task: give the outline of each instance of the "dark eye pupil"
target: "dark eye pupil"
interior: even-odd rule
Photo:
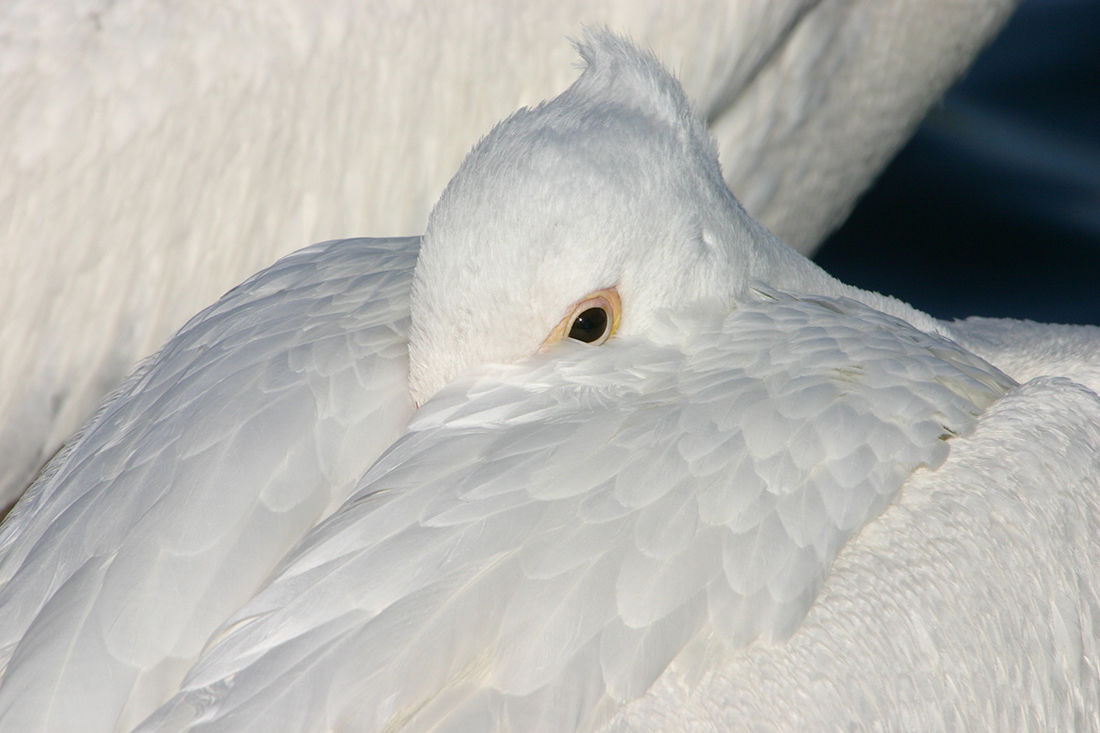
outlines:
[[[607,327],[607,314],[603,308],[594,307],[583,311],[575,320],[570,328],[569,337],[582,342],[591,343],[599,339],[604,333]]]

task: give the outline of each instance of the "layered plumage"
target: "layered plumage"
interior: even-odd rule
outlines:
[[[587,67],[569,91],[501,123],[472,152],[438,203],[423,239],[340,241],[305,249],[251,279],[194,319],[130,380],[20,504],[1,534],[0,642],[8,659],[0,690],[0,730],[113,730],[144,730],[594,730],[604,726],[680,730],[694,726],[868,726],[883,720],[922,727],[1097,727],[1093,565],[1099,558],[1100,398],[1066,379],[1039,378],[1023,386],[950,338],[954,330],[900,303],[835,282],[749,218],[724,185],[713,144],[676,81],[655,59],[608,33],[595,33],[580,45]],[[622,298],[617,332],[601,346],[543,341],[572,305],[605,288]],[[941,694],[945,668],[969,694]]]
[[[133,368],[198,311],[256,271],[300,246],[338,237],[421,233],[427,213],[466,152],[491,125],[520,106],[558,94],[574,76],[567,37],[586,24],[606,23],[653,47],[679,72],[721,140],[727,177],[748,208],[796,247],[811,248],[835,224],[931,105],[1004,21],[1015,0],[934,4],[916,0],[795,1],[698,0],[673,6],[657,1],[413,3],[384,0],[291,0],[275,6],[252,0],[223,0],[214,14],[205,2],[18,0],[0,5],[0,375],[0,509],[18,497],[42,466]]]

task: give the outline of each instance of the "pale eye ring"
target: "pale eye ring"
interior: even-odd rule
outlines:
[[[622,312],[621,300],[615,287],[593,292],[571,307],[567,315],[553,330],[544,342],[540,350],[547,350],[566,338],[591,345],[598,346],[607,341],[617,330]]]

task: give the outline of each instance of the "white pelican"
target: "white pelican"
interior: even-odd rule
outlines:
[[[1005,20],[1016,0],[929,3],[921,0],[697,0],[670,5],[659,0],[428,2],[384,0],[288,0],[278,3],[224,0],[215,11],[195,0],[94,2],[4,2],[0,12],[0,508],[14,500],[46,461],[141,358],[153,352],[193,314],[252,273],[299,246],[329,238],[420,233],[431,205],[477,137],[513,109],[560,93],[573,74],[569,49],[561,40],[584,24],[609,24],[650,45],[676,68],[717,132],[731,185],[754,214],[795,247],[810,248],[842,219],[853,201],[934,102]]]
[[[135,374],[22,500],[0,534],[0,647],[8,658],[0,690],[0,731],[171,731],[667,730],[756,728],[1097,729],[1096,564],[1100,559],[1100,397],[1066,378],[1040,377],[1022,385],[948,338],[951,329],[902,303],[838,283],[747,216],[721,178],[715,146],[674,77],[623,39],[600,31],[579,44],[587,68],[564,94],[503,121],[472,150],[432,212],[424,238],[335,241],[301,250],[257,275],[197,316]]]

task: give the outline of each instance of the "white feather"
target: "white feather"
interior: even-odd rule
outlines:
[[[422,231],[429,209],[469,148],[493,123],[516,108],[557,94],[573,77],[572,52],[564,39],[587,25],[607,24],[656,49],[680,74],[719,134],[728,180],[751,210],[792,243],[809,250],[836,224],[925,113],[1007,17],[1014,0],[937,4],[873,0],[840,3],[701,0],[672,7],[660,2],[445,3],[424,11],[390,0],[290,0],[275,7],[246,0],[223,0],[214,14],[204,2],[12,0],[0,7],[0,329],[0,508],[15,500],[41,467],[137,362],[152,352],[192,315],[261,267],[300,246],[337,237],[402,235]]]
[[[993,352],[1014,354],[995,328],[942,325],[903,304],[842,285],[787,249],[739,207],[719,175],[713,148],[675,80],[651,57],[605,31],[580,44],[588,67],[564,95],[503,122],[475,148],[436,209],[424,239],[338,241],[305,249],[261,273],[199,315],[132,378],[17,507],[0,534],[0,647],[8,657],[0,687],[0,730],[270,731],[688,729],[700,724],[727,727],[980,727],[1096,729],[1098,702],[1094,618],[1100,618],[1092,569],[1100,558],[1100,397],[1067,380],[1041,378],[1023,386],[946,337],[957,331]],[[598,347],[566,342],[538,349],[557,319],[594,289],[614,286],[624,309],[616,336]],[[1071,354],[1085,354],[1089,332],[1055,333]],[[413,417],[410,390],[424,401]]]
[[[257,276],[193,319],[160,354],[148,361],[71,447],[58,471],[38,482],[3,527],[0,571],[7,580],[0,594],[0,644],[7,667],[0,695],[0,717],[24,730],[112,727],[117,716],[136,724],[176,685],[219,623],[251,595],[286,551],[345,498],[354,480],[397,435],[412,408],[403,388],[407,366],[400,341],[407,312],[408,281],[416,239],[322,245],[302,251]],[[52,705],[22,691],[25,684],[59,691]],[[60,691],[77,689],[87,677],[104,681],[90,698]],[[361,385],[356,370],[368,371],[371,381]]]
[[[299,730],[321,730],[364,706],[381,712],[372,725],[391,728],[462,681],[497,691],[484,701],[503,730],[516,727],[512,705],[538,691],[569,719],[590,720],[604,696],[623,703],[639,697],[692,640],[709,629],[738,647],[759,634],[781,638],[791,634],[809,608],[837,551],[851,533],[883,509],[914,468],[941,464],[944,435],[969,434],[981,408],[959,393],[972,377],[927,349],[932,344],[947,358],[973,361],[952,345],[852,302],[796,299],[774,292],[763,302],[745,303],[726,317],[681,321],[663,332],[664,349],[626,338],[592,352],[581,346],[450,387],[419,410],[407,433],[365,477],[345,508],[316,528],[259,595],[225,623],[232,630],[208,651],[165,714],[176,721],[179,709],[203,709],[194,730],[230,730],[234,719],[282,721],[282,709],[306,705],[314,690],[327,689],[325,706]],[[936,429],[917,432],[851,490],[830,487],[829,465],[848,456],[824,448],[815,464],[757,475],[742,509],[721,524],[698,512],[700,490],[737,496],[742,491],[734,473],[698,477],[679,456],[679,443],[695,444],[694,433],[659,429],[686,414],[723,414],[743,394],[777,382],[797,401],[796,383],[807,389],[839,381],[845,387],[832,404],[860,404],[847,425],[832,422],[828,408],[799,422],[804,435],[848,433],[850,444],[872,444],[885,425],[930,423]],[[604,449],[617,456],[625,438],[635,472],[616,471],[618,519],[586,526],[574,457],[599,463]],[[863,372],[878,374],[880,361],[919,360],[927,380],[894,379],[886,387],[866,385],[858,374],[837,375],[835,363],[859,363]],[[324,664],[282,651],[340,619],[340,643],[326,648]],[[946,398],[913,401],[913,413],[877,412],[877,388]],[[725,461],[754,465],[783,451],[759,455],[749,442],[721,441]],[[779,401],[763,400],[748,426],[732,422],[726,431],[743,436],[772,420]],[[597,372],[620,386],[613,398],[595,403],[586,378]],[[701,401],[683,386],[698,384],[707,371],[727,377]],[[475,469],[454,471],[455,462],[435,460],[455,440]],[[602,675],[566,673],[598,646]],[[998,387],[983,393],[983,404],[993,401],[1012,382],[987,366],[986,377]],[[356,684],[338,684],[333,675],[354,665],[371,672]],[[485,419],[449,421],[450,405],[460,401]],[[278,694],[251,698],[246,689],[277,681]],[[750,326],[755,339],[773,345],[763,353],[741,338]],[[317,552],[333,570],[309,575],[297,567],[318,568]],[[518,402],[499,413],[476,409],[477,402],[504,408],[510,397]],[[395,504],[431,509],[395,514]],[[417,659],[393,650],[433,650]],[[589,706],[565,711],[566,700]],[[840,501],[843,509],[828,511],[829,501]],[[556,491],[561,478],[572,490]]]

